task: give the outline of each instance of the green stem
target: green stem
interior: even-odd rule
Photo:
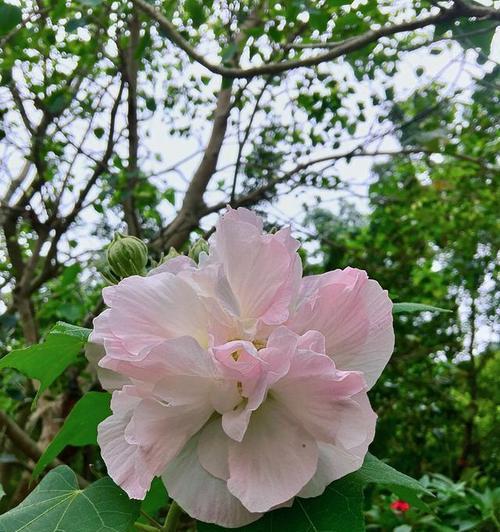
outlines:
[[[176,532],[178,522],[181,515],[182,511],[181,507],[173,500],[172,501],[168,512],[163,526],[161,530],[163,532]]]
[[[151,516],[141,509],[140,511],[141,515],[147,519],[153,527],[157,529],[161,529],[162,525]]]
[[[160,529],[157,528],[149,525],[138,522],[134,522],[134,527],[138,530],[146,532],[160,532]]]

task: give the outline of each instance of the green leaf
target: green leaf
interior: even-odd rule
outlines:
[[[0,485],[0,501],[5,495],[5,491],[1,483]]]
[[[340,531],[359,532],[364,531],[363,504],[363,488],[357,479],[353,479],[351,474],[329,485],[321,496],[309,499],[296,499],[294,505],[290,508],[285,508],[266,513],[262,518],[255,522],[235,530],[242,532],[274,532],[278,531],[297,532],[336,532]],[[197,526],[198,532],[218,532],[225,529],[216,525],[198,522]]]
[[[320,31],[320,32],[324,32],[326,30],[330,16],[328,12],[320,9],[315,9],[310,11],[309,16],[310,14],[310,21],[311,27]]]
[[[163,194],[163,196],[170,204],[175,206],[175,189],[171,188],[168,188]]]
[[[221,58],[224,63],[229,62],[234,56],[238,50],[237,44],[231,43],[221,50]]]
[[[114,532],[127,532],[139,513],[139,502],[129,500],[125,493],[108,478],[100,479],[83,490],[79,489],[75,473],[67,466],[59,466],[46,475],[37,488],[18,506],[0,517],[0,532],[60,532],[65,531],[78,532],[103,531]]]
[[[204,11],[202,2],[198,0],[186,0],[185,5],[188,14],[192,20],[194,28],[197,28],[205,22],[206,18],[205,11]]]
[[[51,463],[62,451],[67,445],[78,446],[92,445],[97,443],[97,425],[106,418],[111,415],[110,402],[111,394],[104,392],[87,392],[75,405],[66,419],[63,425],[38,461],[33,472],[33,478],[37,478],[47,465]]]
[[[86,18],[85,17],[81,17],[77,19],[71,19],[66,23],[65,28],[68,33],[71,33],[77,30],[78,28],[86,26],[88,22]]]
[[[62,334],[73,337],[79,339],[85,343],[90,335],[91,329],[85,328],[67,323],[66,322],[58,321],[51,331],[51,333]]]
[[[490,55],[492,41],[496,30],[497,24],[489,20],[480,21],[476,20],[473,21],[465,19],[463,20],[441,23],[436,26],[436,35],[439,36],[443,34],[447,31],[451,31],[452,36],[464,49],[473,48],[479,48],[486,57]]]
[[[79,4],[80,2],[81,4],[89,7],[94,8],[102,4],[103,0],[79,0]]]
[[[163,482],[159,477],[155,477],[152,482],[151,486],[141,504],[141,510],[151,516],[156,516],[159,511],[166,506],[169,501],[169,497]],[[138,520],[146,523],[148,522],[145,518],[141,518]]]
[[[434,496],[431,492],[427,490],[416,480],[400,472],[368,453],[366,457],[362,468],[354,474],[366,484],[370,483],[381,484],[385,486],[400,497],[413,505],[425,510],[428,509],[427,505],[417,497],[417,494],[424,494]]]
[[[334,482],[328,486],[323,494],[316,498],[306,499],[297,498],[292,507],[276,510],[268,513],[254,523],[237,529],[241,532],[274,532],[280,530],[285,530],[291,532],[336,532],[340,531],[361,532],[365,530],[363,511],[363,488],[370,483],[382,484],[400,496],[404,495],[407,500],[421,507],[425,507],[424,503],[418,499],[417,494],[429,493],[419,482],[399,472],[372,456],[368,454],[361,469]],[[217,532],[224,529],[212,524],[198,523],[198,532]]]
[[[427,311],[442,312],[448,313],[453,311],[445,309],[424,304],[414,303],[409,303],[403,302],[401,303],[393,303],[393,314],[406,313],[411,313]]]
[[[153,97],[149,97],[145,99],[146,107],[149,110],[153,112],[157,109],[157,107],[155,99]]]
[[[1,2],[0,5],[0,36],[6,35],[8,33],[18,25],[22,20],[22,13],[20,8],[12,5]]]
[[[0,360],[0,369],[7,368],[12,368],[16,369],[28,377],[38,380],[40,385],[35,398],[35,402],[41,393],[48,388],[63,371],[71,364],[75,362],[88,337],[90,330],[64,323],[59,321],[48,335],[43,343],[12,351]]]
[[[54,93],[47,98],[45,102],[46,107],[49,112],[54,114],[62,112],[67,106],[71,98],[69,94],[62,91],[57,91],[59,92]]]

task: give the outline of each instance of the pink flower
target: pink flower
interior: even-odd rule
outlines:
[[[360,468],[374,434],[376,418],[365,393],[375,382],[393,351],[392,305],[385,291],[362,271],[349,268],[303,279],[297,243],[285,228],[272,235],[263,233],[261,220],[247,209],[230,210],[220,218],[207,256],[202,257],[199,266],[183,256],[173,259],[144,277],[134,276],[102,291],[108,309],[95,319],[92,341],[104,346],[105,354],[99,361],[102,385],[113,390],[112,415],[99,425],[98,440],[110,476],[133,498],[143,499],[154,477],[161,476],[171,497],[194,518],[228,527],[242,526],[259,518],[265,511],[292,504],[294,497],[313,497],[321,494],[330,482]]]

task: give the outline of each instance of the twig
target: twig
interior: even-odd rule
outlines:
[[[43,453],[36,442],[30,438],[30,436],[13,420],[4,412],[0,411],[0,426],[4,427],[5,433],[21,452],[36,462],[39,460]],[[56,458],[47,466],[50,468],[54,468],[61,465],[65,465],[60,460]],[[86,479],[77,474],[78,481],[81,487],[86,487],[89,483]]]

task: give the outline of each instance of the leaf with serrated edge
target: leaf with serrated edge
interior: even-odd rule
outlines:
[[[19,505],[0,517],[0,532],[59,532],[63,531],[80,532],[127,532],[139,514],[139,502],[129,500],[125,493],[108,478],[100,479],[83,490],[78,489],[76,474],[67,466],[59,466],[48,474],[31,494]]]

